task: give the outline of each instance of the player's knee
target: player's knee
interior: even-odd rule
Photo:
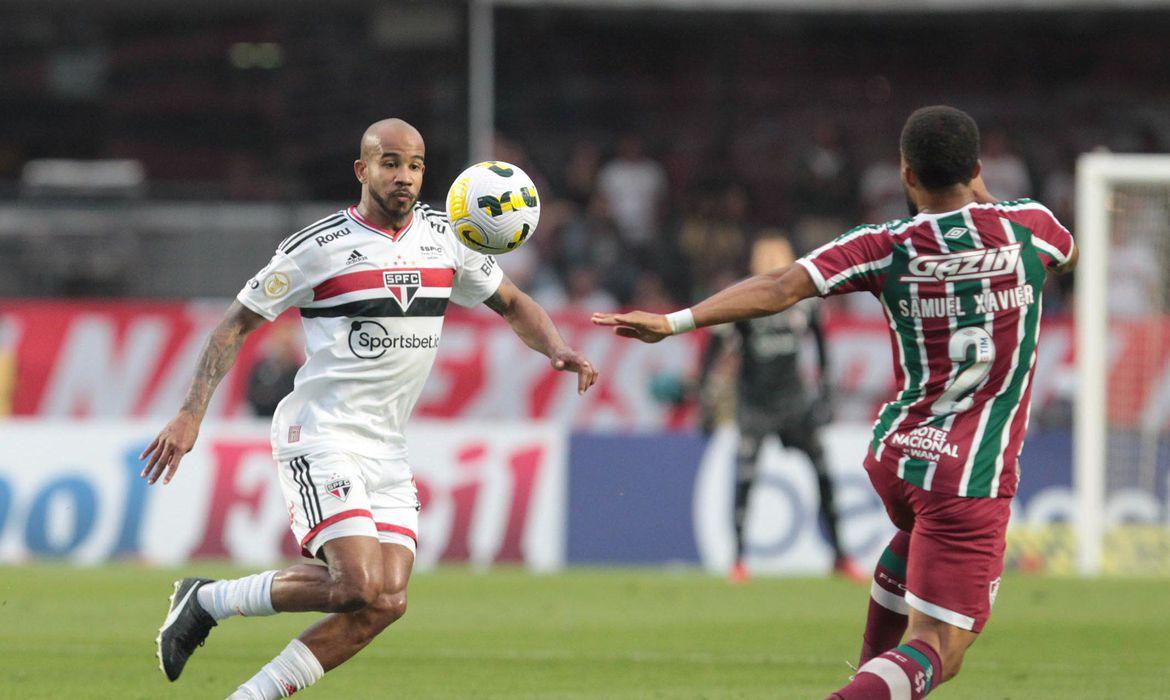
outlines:
[[[365,641],[372,639],[388,626],[398,620],[405,614],[407,605],[405,591],[399,592],[384,592],[377,596],[373,602],[361,610],[354,618],[351,625],[351,633]]]
[[[385,592],[378,596],[376,600],[371,606],[372,610],[380,620],[384,621],[385,625],[391,624],[404,616],[407,610],[407,599],[405,591],[398,591],[394,592]]]
[[[942,668],[940,677],[935,681],[936,685],[947,681],[957,676],[961,668],[967,645],[960,643],[956,643],[956,640],[935,639],[927,642],[937,651]]]
[[[333,582],[333,612],[352,612],[366,608],[375,603],[381,594],[382,584],[381,574],[375,571],[358,570],[351,572],[345,572]]]
[[[974,640],[973,634],[934,620],[926,620],[919,618],[908,631],[907,638],[925,643],[935,650],[938,655],[942,668],[940,677],[935,681],[936,685],[947,681],[958,675],[967,649]]]

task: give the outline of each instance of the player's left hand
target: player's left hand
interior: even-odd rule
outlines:
[[[553,368],[562,371],[576,372],[578,376],[578,394],[584,394],[596,381],[599,373],[588,360],[579,353],[569,348],[553,352],[550,360]]]
[[[181,412],[167,424],[140,455],[139,460],[150,458],[139,477],[146,478],[149,485],[153,485],[160,477],[164,477],[163,484],[167,484],[173,479],[182,459],[193,447],[199,433],[200,419],[185,410]]]
[[[594,313],[591,318],[594,325],[615,327],[615,333],[621,337],[634,338],[646,343],[655,343],[671,335],[671,326],[664,315],[639,311],[634,311],[629,313],[618,314],[606,313]]]

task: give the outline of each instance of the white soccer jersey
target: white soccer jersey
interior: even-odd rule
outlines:
[[[497,290],[504,276],[493,258],[467,249],[455,240],[444,213],[416,203],[410,221],[399,232],[381,229],[364,220],[354,207],[336,212],[282,241],[270,263],[245,285],[236,298],[245,306],[271,321],[289,307],[299,307],[306,338],[307,361],[297,373],[294,391],[279,404],[273,419],[271,441],[277,459],[324,449],[337,449],[380,459],[406,459],[404,426],[419,396],[436,356],[444,316],[449,300],[466,307],[480,304]]]

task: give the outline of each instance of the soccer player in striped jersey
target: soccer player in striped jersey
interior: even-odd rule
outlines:
[[[901,390],[880,410],[865,461],[866,470],[898,531],[877,563],[858,673],[829,698],[917,700],[958,673],[964,654],[986,623],[998,590],[1011,502],[1018,483],[1017,464],[1028,422],[1031,380],[1035,365],[1043,285],[1049,272],[1062,273],[1074,268],[1078,254],[1071,236],[1046,207],[1030,200],[995,202],[981,182],[978,127],[968,115],[954,108],[936,105],[911,114],[901,133],[902,178],[914,216],[855,229],[782,269],[751,277],[691,307],[665,316],[652,313],[594,314],[594,323],[614,327],[617,334],[651,343],[693,329],[778,313],[809,297],[868,291],[883,304],[890,329],[896,381]]]
[[[455,240],[445,215],[417,202],[425,167],[425,148],[420,132],[401,120],[389,119],[372,124],[363,136],[354,169],[361,186],[361,202],[308,226],[282,242],[268,265],[246,284],[205,346],[183,406],[141,456],[150,459],[141,473],[151,482],[172,480],[183,456],[192,448],[213,391],[232,365],[247,334],[290,308],[300,309],[308,357],[296,376],[294,389],[275,410],[271,441],[292,530],[306,557],[315,562],[230,580],[186,578],[178,581],[157,643],[160,666],[170,681],[177,680],[188,659],[218,622],[229,617],[307,611],[331,613],[300,635],[230,697],[235,700],[272,700],[301,690],[364,648],[376,635],[406,612],[406,591],[415,556],[419,505],[402,433],[436,357],[443,319],[449,300],[464,306],[483,304],[500,314],[529,347],[547,356],[555,369],[575,372],[581,394],[595,382],[597,373],[588,361],[566,344],[544,310],[506,278],[492,258],[469,250]]]

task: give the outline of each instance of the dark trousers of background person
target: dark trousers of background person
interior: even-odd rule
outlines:
[[[836,560],[846,556],[841,544],[838,532],[838,515],[834,500],[834,487],[828,469],[819,429],[807,410],[787,416],[742,407],[736,412],[740,435],[737,456],[734,513],[734,524],[736,540],[736,560],[742,560],[745,552],[744,529],[750,492],[758,474],[760,449],[764,440],[771,435],[776,435],[784,447],[799,450],[807,456],[815,470],[819,493],[819,513]]]

